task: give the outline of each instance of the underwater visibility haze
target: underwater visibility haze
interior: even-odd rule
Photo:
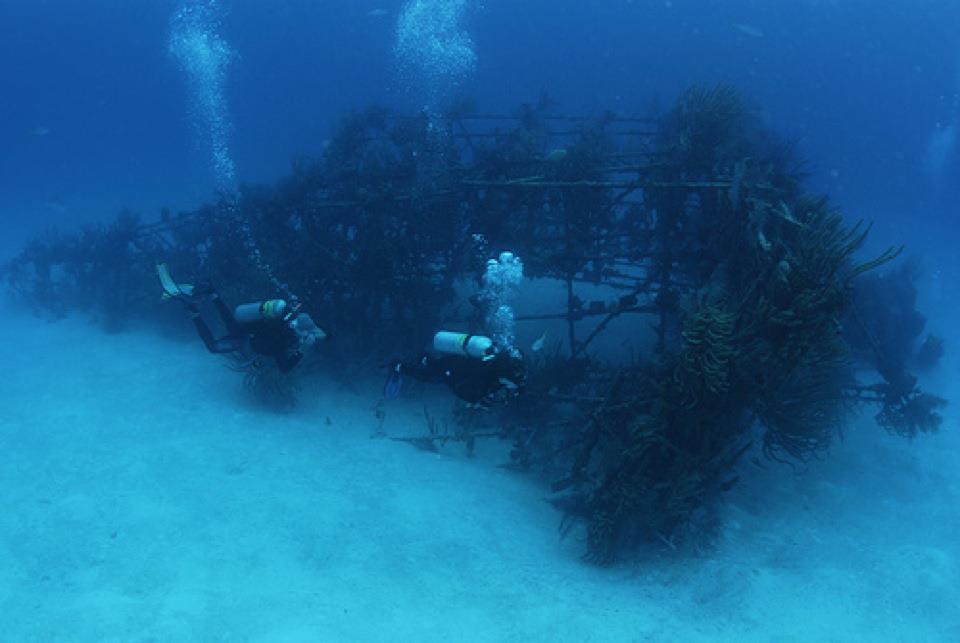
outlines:
[[[960,208],[960,4],[946,0],[600,0],[329,0],[166,0],[157,2],[0,0],[0,155],[1,407],[0,640],[18,641],[960,641],[960,448],[957,417]]]

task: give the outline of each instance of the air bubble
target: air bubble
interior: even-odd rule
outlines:
[[[474,71],[476,60],[473,41],[462,25],[468,5],[468,0],[408,0],[398,19],[395,49],[401,80],[406,88],[419,94],[418,98],[425,103],[425,110],[429,113],[435,113],[444,102],[450,99],[457,87]]]

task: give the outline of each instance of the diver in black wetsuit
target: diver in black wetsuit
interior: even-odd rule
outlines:
[[[166,298],[179,300],[187,309],[201,339],[210,352],[216,354],[239,353],[246,355],[253,354],[273,358],[280,372],[289,372],[303,358],[303,348],[326,336],[306,313],[299,312],[299,304],[289,305],[286,301],[279,299],[240,305],[232,312],[210,283],[194,287],[184,284],[176,284],[170,277],[162,263],[157,269]],[[204,298],[210,298],[227,332],[225,336],[217,338],[201,314],[200,304]]]
[[[434,353],[422,355],[418,361],[396,361],[391,364],[391,370],[384,388],[384,397],[395,398],[401,391],[404,376],[409,376],[420,381],[445,383],[454,395],[471,405],[486,406],[499,398],[520,393],[526,382],[525,367],[522,356],[517,349],[496,351],[488,338],[466,334],[441,331],[434,338]]]

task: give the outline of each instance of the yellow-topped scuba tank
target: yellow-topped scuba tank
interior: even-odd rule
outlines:
[[[491,358],[493,354],[493,341],[488,337],[448,331],[440,331],[435,334],[433,341],[434,350],[440,353],[459,355],[484,360]]]
[[[240,323],[247,324],[283,318],[287,310],[288,306],[286,301],[282,299],[272,299],[264,301],[242,304],[237,306],[234,312],[235,319]]]

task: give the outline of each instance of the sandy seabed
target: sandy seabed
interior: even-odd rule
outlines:
[[[558,539],[558,516],[537,482],[496,467],[493,451],[468,460],[456,448],[438,456],[375,436],[378,381],[344,387],[332,381],[308,381],[296,411],[282,415],[256,407],[246,397],[239,377],[199,345],[139,331],[108,335],[81,319],[48,323],[5,310],[0,348],[0,490],[0,641],[956,641],[960,639],[960,432],[953,405],[941,434],[909,442],[884,435],[867,418],[852,427],[829,458],[794,468],[772,464],[749,467],[743,483],[723,499],[723,527],[711,549],[699,553],[655,547],[611,569],[598,569],[581,562],[582,542]],[[392,435],[415,434],[423,428],[423,403],[444,414],[451,404],[441,390],[388,405],[383,429]],[[957,365],[945,365],[935,390],[956,400]]]

